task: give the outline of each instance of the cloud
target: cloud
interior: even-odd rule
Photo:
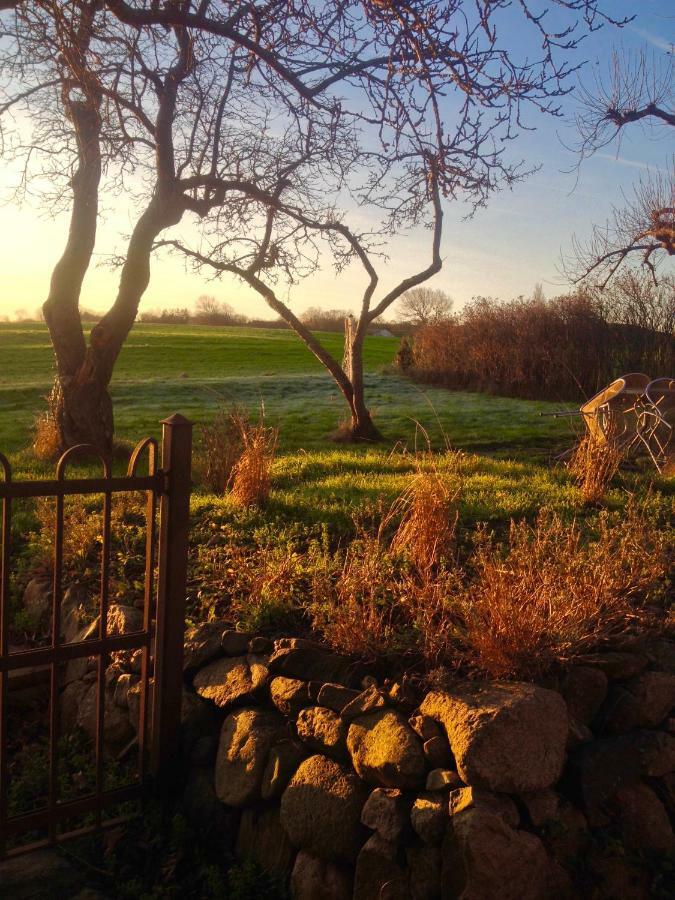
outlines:
[[[661,50],[668,53],[673,53],[675,46],[673,42],[640,28],[633,26],[628,26],[630,30],[637,34],[649,43]]]
[[[600,158],[626,166],[647,170],[653,167],[646,163],[640,161],[628,159],[614,154],[604,153],[600,152],[596,154],[596,158]]]

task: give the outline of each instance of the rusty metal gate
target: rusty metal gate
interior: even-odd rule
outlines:
[[[58,462],[54,480],[14,481],[9,461],[0,453],[1,544],[0,549],[0,859],[98,830],[120,818],[105,816],[106,811],[142,797],[151,781],[161,785],[169,774],[176,754],[182,695],[182,670],[191,470],[192,425],[179,414],[162,421],[161,463],[158,467],[158,444],[152,437],[140,442],[133,453],[125,476],[113,476],[110,462],[86,444],[69,449]],[[52,586],[51,639],[49,645],[17,650],[9,645],[10,574],[12,567],[12,501],[41,497],[54,498],[55,508]],[[62,642],[64,507],[65,497],[95,495],[102,497],[101,569],[98,620],[90,639]],[[8,803],[8,722],[10,682],[37,668],[47,674],[45,689],[49,694],[46,802],[27,813],[13,814]],[[142,628],[125,633],[108,633],[112,495],[139,491],[145,493],[145,565]],[[95,660],[96,720],[93,754],[95,785],[83,796],[70,801],[59,798],[59,739],[60,691],[63,668],[70,660]],[[112,788],[105,786],[104,733],[106,709],[106,673],[111,653],[140,650],[140,706],[137,737],[137,769],[129,784]],[[103,466],[103,477],[67,478],[67,468],[74,456],[95,456]],[[147,475],[137,472],[147,459]]]

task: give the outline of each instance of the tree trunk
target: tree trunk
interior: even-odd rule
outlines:
[[[345,320],[345,349],[344,358],[345,372],[353,389],[350,403],[351,415],[350,438],[355,441],[369,441],[374,442],[383,440],[383,436],[373,423],[371,415],[365,403],[365,394],[363,374],[363,346],[365,334],[365,326],[361,323],[356,323],[352,315]]]
[[[67,384],[57,379],[53,396],[53,411],[60,438],[61,450],[83,443],[92,444],[105,455],[111,454],[113,445],[114,423],[112,401],[108,392],[107,384],[95,377],[74,379]]]

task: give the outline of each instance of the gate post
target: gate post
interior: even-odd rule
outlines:
[[[152,707],[152,731],[150,769],[156,781],[165,783],[171,780],[172,769],[177,757],[181,717],[183,677],[183,644],[184,640],[191,471],[192,423],[180,414],[175,414],[162,421],[162,458],[161,465],[167,481],[160,503],[154,682],[154,701]]]

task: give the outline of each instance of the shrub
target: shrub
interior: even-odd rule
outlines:
[[[585,434],[580,440],[570,459],[568,467],[581,491],[585,503],[590,504],[600,503],[603,499],[610,482],[617,472],[625,454],[624,449],[616,437],[610,434],[605,441],[598,441],[592,434]]]
[[[241,423],[245,415],[236,407],[228,408],[221,407],[211,423],[201,426],[201,449],[197,459],[197,468],[202,481],[210,491],[220,494],[224,493],[230,481],[234,467],[241,454],[243,448]]]
[[[404,553],[422,573],[427,571],[449,557],[453,549],[458,515],[457,504],[461,490],[435,468],[430,471],[419,470],[412,480],[410,485],[401,495],[392,508],[392,512],[401,512],[401,518],[391,544],[391,551]]]

